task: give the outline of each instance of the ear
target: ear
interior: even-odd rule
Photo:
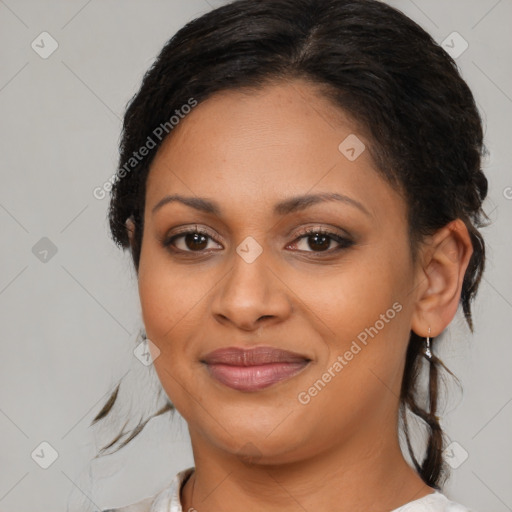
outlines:
[[[135,229],[135,225],[133,215],[126,220],[125,224],[130,244],[130,246],[133,246],[133,241]]]
[[[456,314],[460,299],[464,276],[473,252],[473,248],[467,227],[461,219],[456,219],[437,231],[423,249],[416,275],[416,300],[411,327],[416,334],[423,337],[427,337],[429,326],[431,330],[430,336],[434,337],[440,334],[448,325]]]

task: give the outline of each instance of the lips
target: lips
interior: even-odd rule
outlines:
[[[305,356],[292,352],[264,346],[246,349],[234,347],[219,349],[208,354],[201,360],[206,366],[211,377],[231,388],[241,391],[255,391],[266,388],[281,381],[289,379],[305,368],[311,360]]]

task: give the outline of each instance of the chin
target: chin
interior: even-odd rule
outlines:
[[[273,466],[292,463],[301,459],[301,455],[297,451],[298,446],[292,446],[280,437],[273,442],[266,440],[259,439],[249,440],[241,440],[241,445],[238,449],[230,450],[232,454],[237,456],[241,462],[248,465]]]
[[[238,456],[243,463],[262,465],[276,465],[295,462],[303,457],[304,447],[312,444],[314,440],[305,432],[297,430],[299,424],[293,414],[288,415],[290,420],[294,417],[294,421],[282,421],[289,413],[285,412],[276,419],[276,414],[272,415],[270,423],[268,417],[261,416],[258,421],[248,420],[240,417],[223,422],[221,426],[217,424],[203,426],[203,436],[208,437],[208,442],[225,452]],[[222,418],[230,418],[223,414]]]

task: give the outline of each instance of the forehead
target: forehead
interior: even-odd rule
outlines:
[[[148,209],[158,201],[164,193],[180,193],[205,197],[217,197],[219,203],[228,200],[231,205],[272,204],[286,196],[304,194],[308,192],[341,192],[367,203],[371,211],[379,204],[389,208],[389,203],[398,200],[395,192],[376,170],[367,147],[370,143],[355,122],[341,110],[320,94],[317,88],[305,82],[296,81],[269,85],[259,91],[222,91],[196,106],[173,130],[159,150],[152,164],[147,183],[146,194]]]

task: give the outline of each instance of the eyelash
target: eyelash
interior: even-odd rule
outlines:
[[[321,257],[324,255],[331,255],[354,245],[353,241],[336,233],[323,228],[306,228],[300,232],[291,244],[295,244],[302,239],[317,235],[327,236],[339,244],[339,246],[334,249],[329,249],[325,251],[298,251],[312,254],[315,257]],[[212,250],[191,251],[189,250],[186,251],[173,247],[173,243],[180,238],[190,234],[201,234],[215,241],[208,231],[198,227],[194,229],[189,229],[173,235],[163,241],[163,247],[171,249],[174,253],[189,254],[204,254]]]

